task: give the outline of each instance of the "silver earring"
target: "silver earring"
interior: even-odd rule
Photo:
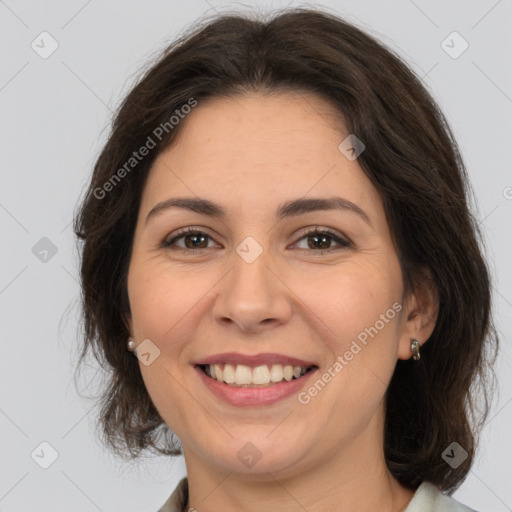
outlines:
[[[134,352],[136,348],[136,343],[134,339],[130,338],[128,341],[127,345],[127,349],[132,352]]]
[[[411,339],[410,345],[414,360],[419,360],[421,356],[420,355],[420,344],[419,340],[415,339]]]

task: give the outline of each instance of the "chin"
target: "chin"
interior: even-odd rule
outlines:
[[[283,478],[290,476],[299,470],[298,466],[304,464],[304,458],[313,450],[306,448],[304,441],[292,444],[284,444],[278,437],[272,438],[268,428],[261,428],[259,433],[254,428],[254,435],[250,435],[245,428],[243,437],[231,439],[229,443],[223,443],[217,453],[211,453],[211,442],[203,448],[207,452],[212,464],[228,472],[240,475],[242,479],[252,480],[256,479],[264,481],[269,479],[268,473]],[[299,437],[290,435],[287,439],[302,439]]]

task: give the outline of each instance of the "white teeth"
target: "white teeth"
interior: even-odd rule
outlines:
[[[269,384],[270,382],[270,373],[268,367],[265,365],[262,366],[258,366],[253,369],[252,378],[252,383],[255,384]]]
[[[252,375],[251,368],[247,366],[243,365],[237,365],[235,373],[235,382],[237,385],[252,384]]]
[[[223,374],[223,378],[222,380],[226,383],[230,384],[235,382],[235,370],[232,365],[226,364],[222,373]]]
[[[272,366],[270,370],[270,380],[273,382],[281,382],[283,379],[283,369],[282,365],[272,365]]]
[[[278,364],[269,366],[265,365],[261,365],[253,368],[245,365],[237,365],[225,364],[223,369],[217,364],[206,366],[206,373],[215,380],[238,387],[263,387],[286,381],[290,381],[294,378],[298,378],[306,373],[306,367]]]

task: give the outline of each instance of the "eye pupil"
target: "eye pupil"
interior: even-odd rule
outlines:
[[[329,247],[328,239],[332,238],[331,237],[327,235],[328,236],[322,235],[314,235],[310,236],[310,239],[315,239],[316,241],[320,240],[320,244],[327,244],[327,247],[320,247],[316,242],[312,245],[310,244],[311,249],[312,248],[319,248],[324,249],[329,248],[328,245]]]
[[[200,247],[201,246],[199,245],[205,241],[207,237],[203,235],[199,234],[190,234],[185,237],[185,244],[187,248],[203,248],[202,246]],[[197,239],[201,239],[201,241],[197,244],[192,242],[192,244],[189,243],[191,239],[192,238]]]

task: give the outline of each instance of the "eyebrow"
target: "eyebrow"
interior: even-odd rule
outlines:
[[[367,214],[356,204],[346,199],[339,197],[332,197],[328,198],[302,198],[285,202],[280,205],[277,210],[275,215],[278,220],[296,216],[316,211],[338,210],[351,212],[356,214],[371,226],[371,222]],[[183,197],[176,197],[163,201],[154,206],[147,216],[145,222],[147,224],[149,220],[170,209],[175,208],[184,209],[213,218],[226,219],[227,215],[227,211],[221,206],[209,200],[201,198]]]

